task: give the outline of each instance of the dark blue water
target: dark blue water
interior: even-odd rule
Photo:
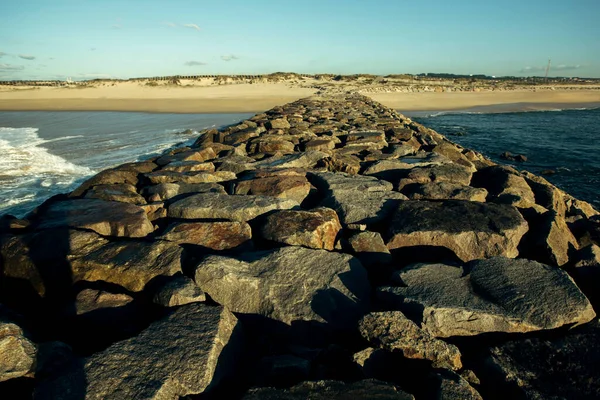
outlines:
[[[521,170],[527,170],[536,174],[551,170],[554,174],[543,176],[548,180],[575,197],[591,203],[600,210],[600,108],[590,109],[496,113],[407,113],[412,119],[445,135],[448,139],[465,147],[476,150],[495,161],[511,165]],[[529,160],[524,163],[513,163],[500,159],[500,154],[507,151],[516,154],[525,154]]]

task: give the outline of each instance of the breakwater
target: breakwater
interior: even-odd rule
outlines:
[[[476,152],[456,145],[434,131],[360,95],[312,97],[281,106],[224,129],[203,131],[191,147],[173,149],[158,157],[100,172],[69,194],[53,197],[24,219],[5,217],[1,220],[0,345],[6,355],[0,362],[0,380],[15,390],[40,398],[174,398],[197,394],[217,398],[483,398],[595,397],[600,385],[592,371],[600,353],[596,317],[600,230],[598,213],[589,204],[576,199],[537,176],[494,163]]]

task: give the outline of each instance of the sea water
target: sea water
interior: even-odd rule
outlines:
[[[247,118],[253,114],[157,114],[132,112],[0,112],[0,215],[7,213],[22,217],[50,196],[70,191],[87,178],[104,169],[124,163],[146,159],[178,144],[191,144],[198,137],[197,132],[203,129],[232,124]],[[187,129],[193,130],[193,134],[182,134]]]
[[[404,113],[414,120],[444,135],[450,140],[463,146],[480,152],[494,161],[511,165],[520,170],[526,170],[544,177],[553,184],[579,199],[589,202],[600,211],[600,107],[590,109],[557,109],[542,111],[512,112],[422,112]],[[527,162],[511,162],[500,158],[500,154],[506,152],[527,155]]]

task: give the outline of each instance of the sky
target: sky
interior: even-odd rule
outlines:
[[[352,74],[367,73],[378,75],[435,72],[505,76],[543,76],[549,59],[551,63],[550,76],[571,76],[600,78],[600,0],[296,0],[143,0],[0,0],[0,79],[83,79],[215,74],[259,74],[279,72]]]

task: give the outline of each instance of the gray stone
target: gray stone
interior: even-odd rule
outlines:
[[[407,173],[399,179],[397,184],[398,190],[402,190],[407,185],[417,183],[436,183],[445,182],[467,186],[469,185],[472,175],[472,171],[462,165],[451,163],[446,163],[446,164],[426,166],[427,167],[415,167],[407,171]]]
[[[148,180],[151,184],[172,183],[199,184],[197,183],[213,183],[229,181],[236,179],[236,173],[228,171],[204,172],[179,172],[159,170],[145,175]]]
[[[410,359],[422,359],[431,361],[433,366],[437,368],[448,368],[454,370],[462,369],[461,354],[457,347],[435,338],[427,331],[420,328],[412,321],[405,317],[404,313],[397,311],[388,311],[386,312],[372,312],[363,317],[359,324],[359,330],[362,336],[373,345],[390,352],[397,352]]]
[[[348,239],[348,242],[353,251],[366,267],[378,264],[385,264],[392,261],[392,257],[381,236],[378,232],[365,231],[355,234]]]
[[[69,227],[79,229],[88,229],[105,236],[143,237],[153,232],[154,228],[143,209],[135,205],[111,201],[106,201],[94,199],[76,199],[52,203],[43,213],[38,228],[43,229],[62,227]]]
[[[35,365],[37,349],[34,343],[25,337],[21,328],[17,325],[8,321],[0,320],[0,382],[24,376],[30,374],[33,370]]]
[[[466,276],[463,269],[441,264],[419,264],[400,273],[400,278],[407,287],[381,287],[379,294],[383,300],[398,307],[406,313],[422,320],[422,327],[436,337],[469,336],[489,332],[526,332],[558,328],[563,325],[586,323],[595,317],[595,313],[587,299],[564,270],[527,260],[496,257],[491,259],[474,261],[469,265],[470,273]]]
[[[486,188],[491,196],[495,197],[495,201],[505,204],[510,204],[522,208],[530,207],[536,204],[534,194],[527,182],[517,171],[510,167],[502,166],[492,166],[478,171],[473,178],[473,186]]]
[[[175,161],[168,164],[161,169],[162,171],[185,172],[198,172],[202,171],[209,172],[214,172],[215,168],[214,164],[210,162],[184,161]]]
[[[199,287],[218,303],[235,312],[257,314],[281,321],[289,325],[296,321],[311,321],[328,322],[338,326],[347,326],[355,323],[363,308],[370,289],[365,270],[358,260],[348,255],[293,246],[262,252],[243,254],[241,260],[219,256],[208,256],[196,267],[195,280]]]
[[[125,306],[133,301],[132,297],[126,294],[112,293],[106,291],[91,289],[84,289],[77,294],[74,306],[74,311],[76,315],[81,315],[93,311],[105,308],[113,308]]]
[[[296,153],[280,157],[273,157],[253,163],[253,167],[258,168],[267,168],[271,167],[284,168],[314,168],[320,160],[328,157],[328,154],[320,151],[305,151],[307,152]]]
[[[446,370],[441,372],[432,374],[429,380],[434,392],[432,398],[447,400],[483,400],[483,399],[476,389],[475,389],[463,378],[457,374]]]
[[[193,219],[225,219],[244,222],[251,220],[270,211],[282,209],[291,209],[300,205],[296,201],[289,199],[281,199],[267,196],[233,195],[232,196],[214,193],[204,193],[190,196],[184,199],[175,202],[168,207],[168,216],[172,218]]]
[[[157,290],[153,297],[153,302],[164,307],[173,307],[193,303],[206,301],[206,294],[197,286],[193,280],[182,275],[175,275]]]
[[[290,245],[303,246],[315,249],[320,249],[333,250],[335,245],[337,235],[341,228],[338,216],[334,210],[322,207],[307,211],[297,210],[287,210],[279,211],[269,215],[260,229],[262,235],[265,239]]]
[[[288,389],[262,388],[252,389],[242,398],[245,400],[303,400],[307,399],[316,400],[346,400],[355,399],[394,400],[414,400],[413,396],[397,389],[392,384],[370,379],[347,384],[336,381],[310,381],[304,382]]]
[[[396,206],[396,211],[391,224],[389,234],[390,238],[387,244],[389,250],[417,246],[437,246],[449,249],[462,261],[467,261],[500,255],[515,258],[518,254],[517,246],[528,228],[527,223],[514,206],[454,200],[440,202],[411,200],[403,202]]]
[[[182,250],[178,245],[165,241],[150,242],[126,241],[110,243],[82,257],[71,261],[72,275],[73,282],[82,281],[103,281],[116,284],[135,292],[141,291],[149,281],[158,276],[171,276],[181,271],[181,258]]]
[[[36,398],[71,399],[77,398],[94,399],[177,399],[183,396],[202,393],[206,390],[218,384],[233,366],[233,357],[238,345],[236,331],[238,323],[234,315],[224,308],[196,303],[179,307],[163,319],[153,323],[137,336],[114,344],[102,351],[82,360],[82,365],[78,370],[74,367],[56,378],[38,383],[36,390]]]

